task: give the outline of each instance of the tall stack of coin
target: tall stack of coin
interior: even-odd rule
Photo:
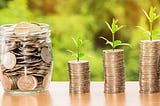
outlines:
[[[120,93],[125,91],[125,80],[124,63],[124,57],[123,50],[119,49],[115,49],[113,50],[103,50],[103,57],[104,73],[105,74],[104,77],[105,81],[104,86],[104,92],[107,93]]]
[[[69,76],[70,84],[69,89],[70,93],[86,93],[90,92],[90,76],[89,65],[88,61],[84,61],[80,60],[82,61],[70,61],[68,62],[69,72]]]
[[[160,91],[160,40],[158,40],[159,44],[158,43],[159,47],[158,45],[159,52],[158,50],[159,53],[158,60],[158,70],[157,68],[158,72],[158,81],[159,93]]]
[[[160,91],[160,45],[159,47],[159,55],[158,68],[158,82],[159,84],[158,83],[159,87],[159,93]]]
[[[139,77],[140,83],[140,93],[155,93],[159,91],[158,78],[159,80],[158,72],[159,74],[158,69],[159,59],[159,55],[160,41],[156,41],[156,40],[154,41],[141,41],[140,46],[140,71],[139,75],[140,73],[140,79]]]
[[[51,46],[49,38],[50,32],[47,25],[45,24],[30,23],[26,22],[21,22],[21,23],[14,25],[1,26],[1,30],[2,42],[1,41],[2,46],[1,51],[2,55],[1,56],[1,63],[0,67],[2,72],[2,84],[5,90],[11,93],[14,92],[27,92],[45,90],[48,86],[50,82],[51,78],[52,59],[52,55]]]

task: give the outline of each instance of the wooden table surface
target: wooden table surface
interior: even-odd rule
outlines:
[[[113,94],[104,94],[103,91],[104,83],[102,82],[91,82],[91,92],[88,94],[69,94],[69,83],[67,82],[52,82],[50,86],[48,91],[42,92],[37,94],[19,95],[14,95],[8,94],[3,91],[2,86],[0,86],[1,91],[0,92],[0,105],[3,106],[160,106],[160,93],[150,94],[140,94],[139,91],[139,86],[138,82],[126,82],[126,89],[125,93]]]

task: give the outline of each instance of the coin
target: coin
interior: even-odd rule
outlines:
[[[14,33],[17,35],[22,35],[26,33],[34,32],[38,32],[42,30],[41,29],[40,26],[36,25],[37,24],[33,24],[26,22],[22,22],[18,24],[17,24],[14,29]]]
[[[42,86],[45,88],[48,88],[50,83],[51,78],[51,74],[49,73],[44,77]]]
[[[69,72],[68,70],[69,74],[69,80],[70,78],[69,89],[70,93],[86,93],[90,92],[90,76],[89,65],[88,61],[84,61],[83,60],[79,61],[69,61],[68,64]]]
[[[2,76],[7,76],[10,81],[11,85],[11,88],[7,90],[25,91],[41,89],[45,89],[49,86],[48,85],[47,81],[45,83],[45,78],[47,80],[46,75],[51,72],[52,62],[51,44],[46,42],[46,39],[48,39],[49,30],[45,27],[40,24],[40,25],[33,23],[23,22],[15,25],[13,27],[12,33],[8,34],[4,40],[3,44],[4,49],[2,51],[2,55],[0,51],[0,54],[3,59],[2,63],[0,67],[1,68]],[[17,84],[19,84],[19,87],[17,87]],[[30,83],[32,84],[28,85],[26,85]],[[26,83],[24,82],[26,79]],[[43,83],[44,80],[44,85]]]
[[[5,45],[5,49],[8,51],[12,50],[16,48],[16,42],[14,41],[10,41],[12,42],[7,42],[7,45]]]
[[[104,50],[103,53],[103,62],[105,76],[104,74],[105,81],[104,86],[104,92],[107,93],[117,93],[124,92],[125,88],[125,80],[124,65],[124,59],[123,50],[118,49],[116,50]]]
[[[17,89],[17,83],[16,85],[17,80],[17,76],[12,75],[14,76],[9,76],[3,75],[2,78],[2,84],[5,90],[12,90]]]
[[[18,75],[18,73],[16,72],[5,72],[4,75],[9,76],[7,77]]]
[[[159,62],[158,58],[160,51],[160,41],[141,41],[140,46],[140,77],[139,79],[140,91],[138,92],[143,93],[155,93],[159,91],[158,84],[158,66]]]
[[[45,48],[42,48],[41,52],[41,56],[42,60],[46,62],[46,63],[50,63],[52,58],[51,59],[51,54],[48,48],[47,47],[43,47]]]
[[[16,57],[13,53],[7,52],[9,53],[5,53],[3,56],[2,64],[3,64],[6,69],[12,69],[16,64]]]
[[[7,76],[3,75],[2,80],[2,84],[5,90],[11,90],[12,87],[11,82]]]
[[[15,67],[11,69],[5,70],[5,72],[13,72],[21,69],[22,68],[24,67],[20,66],[15,66]]]
[[[30,76],[21,76],[18,80],[17,84],[19,89],[23,91],[34,90],[37,86],[37,80],[34,76],[28,75]]]

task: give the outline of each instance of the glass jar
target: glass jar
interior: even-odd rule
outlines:
[[[5,91],[14,94],[20,94],[33,93],[43,91],[47,89],[51,80],[53,61],[51,42],[50,38],[50,34],[49,25],[46,24],[36,23],[21,22],[21,23],[10,25],[4,25],[0,26],[0,39],[1,43],[0,52],[1,58],[0,65],[1,79],[2,85]]]

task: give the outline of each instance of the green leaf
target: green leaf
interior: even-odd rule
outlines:
[[[98,37],[106,41],[107,41],[109,40],[102,36]]]
[[[79,47],[81,46],[83,41],[82,40],[79,36],[77,39],[78,48]]]
[[[118,46],[122,43],[120,40],[116,40],[112,43],[114,43],[114,47],[113,48],[117,47]]]
[[[160,31],[158,30],[153,30],[152,32],[153,36],[155,36],[160,35]]]
[[[142,33],[144,33],[150,36],[151,35],[150,31],[149,31],[145,29],[141,26],[135,26],[138,28],[144,32]]]
[[[80,52],[82,44],[84,44],[84,41],[79,37],[77,37],[76,41],[75,38],[72,38],[73,41],[76,46],[76,52],[70,51],[72,50],[66,50],[71,53],[72,53],[72,56],[75,56],[78,62],[80,59],[80,58],[84,56],[84,53]]]
[[[149,16],[145,10],[143,10],[144,13],[148,20],[151,21]]]
[[[117,24],[118,20],[114,19],[113,18],[112,25],[112,31],[114,34],[117,30],[118,26]]]
[[[116,33],[116,32],[126,26],[124,25],[123,25],[119,27],[117,24],[118,20],[117,19],[113,19],[112,24],[110,27],[109,23],[105,22],[112,33],[112,34]]]
[[[74,52],[70,50],[65,50],[68,52],[69,52],[73,54]]]
[[[156,8],[155,7],[151,7],[149,12],[150,22],[153,22],[155,19],[156,13],[155,12]]]
[[[112,30],[112,29],[108,22],[105,22],[112,33],[113,33]]]
[[[150,10],[148,15],[147,13],[144,9],[143,11],[145,15],[149,21],[149,22],[153,23],[153,21],[160,17],[160,15],[157,15],[156,12],[156,7],[150,7]]]
[[[146,32],[146,28],[145,30],[142,26],[135,26],[144,32]]]
[[[113,48],[114,48],[113,45],[113,43],[112,42],[108,40],[106,43],[107,46],[108,44]]]
[[[77,59],[77,57],[76,53],[70,50],[66,50],[66,51],[71,53],[73,57],[74,55]]]
[[[81,52],[78,53],[78,58],[83,58],[81,57],[85,56],[85,54]]]
[[[157,15],[155,18],[155,20],[159,18],[160,16],[160,15]]]
[[[126,26],[124,25],[118,26],[117,24],[118,20],[113,18],[111,26],[106,22],[105,22],[111,31],[112,33],[112,40],[113,42],[110,41],[103,37],[98,37],[105,40],[106,41],[106,45],[108,45],[108,44],[112,46],[113,50],[116,46],[119,46],[122,42],[120,40],[116,40],[115,42],[114,37],[116,32]]]
[[[72,39],[74,43],[76,46],[77,47],[78,47],[78,43],[76,42],[75,38],[72,37]]]
[[[98,37],[106,41],[106,45],[109,45],[107,44],[111,45],[112,49],[113,47],[113,43],[104,37],[102,36]]]
[[[131,45],[127,43],[122,43],[119,45],[123,46],[127,46],[131,47]]]
[[[121,25],[121,26],[117,28],[117,31],[127,26],[125,25]]]
[[[118,47],[119,46],[127,46],[131,47],[130,44],[126,43],[121,43],[123,42],[119,40],[115,40],[117,41],[114,41],[114,48]]]

